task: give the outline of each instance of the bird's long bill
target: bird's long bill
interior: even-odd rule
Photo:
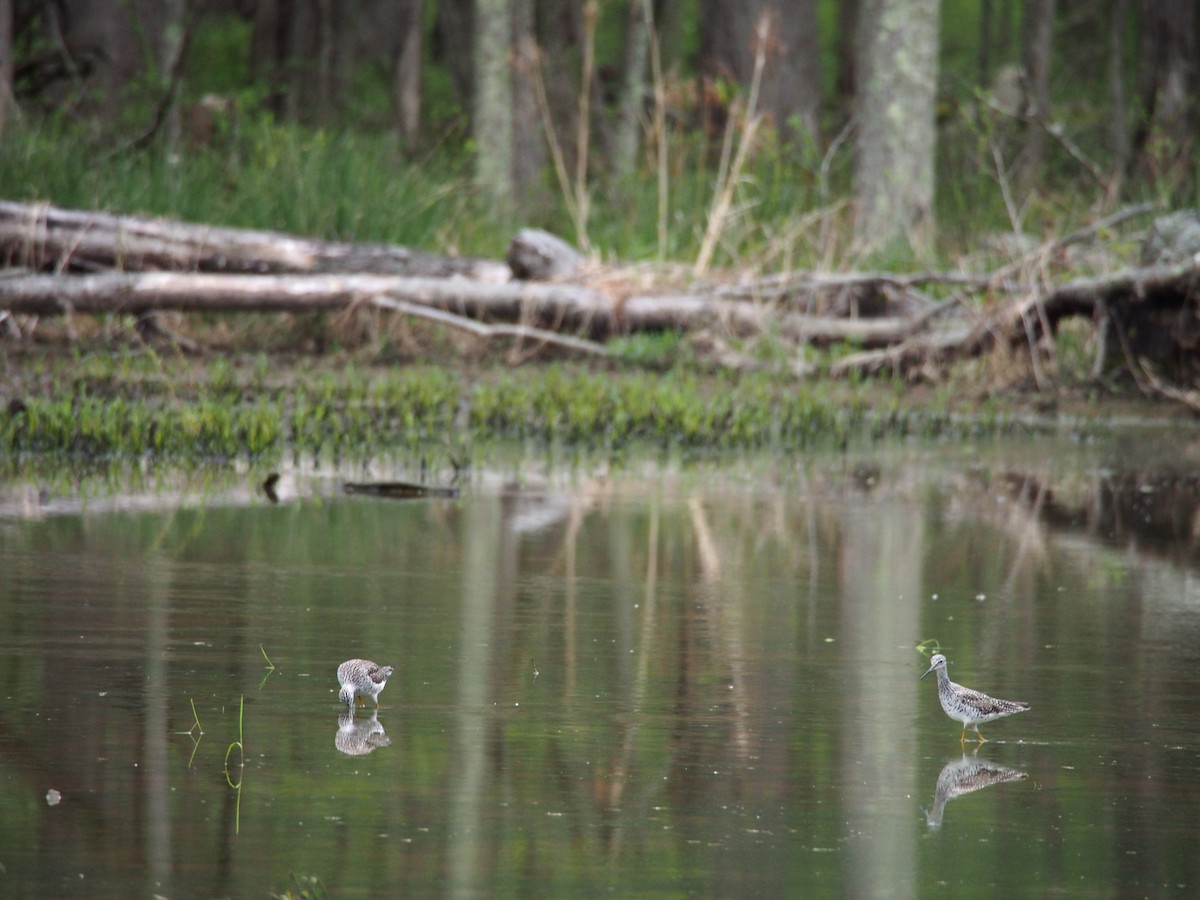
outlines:
[[[921,676],[920,676],[919,680],[923,680],[927,675],[934,671],[935,667],[931,665],[929,669]]]

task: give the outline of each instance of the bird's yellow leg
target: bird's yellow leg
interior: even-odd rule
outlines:
[[[964,722],[962,733],[960,737],[960,744],[965,744],[966,725]]]
[[[983,736],[981,731],[976,727],[976,731],[978,738],[978,743],[981,744],[987,740],[985,736]]]

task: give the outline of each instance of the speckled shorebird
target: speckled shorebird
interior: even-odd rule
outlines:
[[[367,697],[374,699],[377,709],[379,705],[378,696],[383,689],[394,670],[392,666],[381,666],[369,660],[361,659],[349,659],[338,666],[337,675],[340,685],[339,699],[346,704],[352,706],[356,696],[363,698],[363,706]]]
[[[960,742],[964,744],[967,726],[974,728],[981,744],[986,740],[979,729],[979,724],[1003,718],[1030,709],[1029,703],[997,699],[950,681],[947,670],[947,658],[941,654],[936,654],[931,658],[929,669],[922,675],[921,680],[936,670],[938,683],[938,695],[942,707],[948,717],[964,724]]]

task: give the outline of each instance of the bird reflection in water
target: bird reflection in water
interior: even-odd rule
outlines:
[[[391,745],[382,724],[377,720],[377,712],[372,712],[369,716],[356,719],[353,710],[338,716],[338,731],[335,736],[335,746],[342,753],[351,756],[362,756],[370,753],[379,748]]]
[[[961,759],[952,759],[942,769],[937,780],[933,808],[925,811],[928,827],[935,831],[941,827],[945,805],[948,801],[993,785],[1021,780],[1027,777],[1027,773],[986,760],[964,755]]]

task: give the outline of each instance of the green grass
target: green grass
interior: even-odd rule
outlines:
[[[114,143],[55,117],[10,121],[0,146],[0,195],[11,200],[48,202],[63,207],[169,217],[226,226],[268,229],[346,241],[385,241],[438,252],[502,257],[511,234],[508,224],[494,216],[472,188],[469,150],[443,145],[426,158],[406,159],[393,136],[381,130],[327,129],[278,124],[266,115],[243,111],[236,129],[216,146],[114,153]],[[829,262],[831,223],[836,255],[848,247],[843,201],[849,196],[852,160],[848,144],[824,168],[820,148],[777,143],[768,137],[752,155],[736,193],[736,212],[724,228],[715,263],[725,267],[808,267]],[[588,235],[603,257],[634,261],[656,258],[658,245],[657,185],[655,172],[647,165],[624,190],[606,190],[595,184]],[[669,201],[668,258],[689,263],[696,258],[712,198],[715,166],[711,144],[680,132],[671,137]],[[1008,227],[986,171],[973,179],[959,178],[953,191],[943,191],[938,212],[956,223],[973,216],[973,230]],[[521,223],[575,237],[561,201],[530,208]]]
[[[119,354],[86,361],[86,377],[68,371],[74,364],[51,358],[27,361],[29,384],[59,385],[51,394],[26,393],[24,412],[0,414],[0,452],[15,458],[35,455],[82,460],[153,459],[187,464],[242,459],[269,465],[289,452],[356,461],[382,454],[451,457],[476,444],[511,439],[611,451],[642,445],[691,450],[789,449],[898,435],[940,436],[949,433],[995,433],[1014,427],[1013,419],[997,411],[960,422],[943,403],[914,404],[902,386],[877,381],[835,386],[795,382],[784,374],[707,372],[681,364],[662,373],[624,365],[592,368],[556,365],[468,374],[437,367],[300,372],[283,381],[265,382],[253,360],[237,367],[224,363],[186,376],[150,378],[144,358],[135,363]]]

